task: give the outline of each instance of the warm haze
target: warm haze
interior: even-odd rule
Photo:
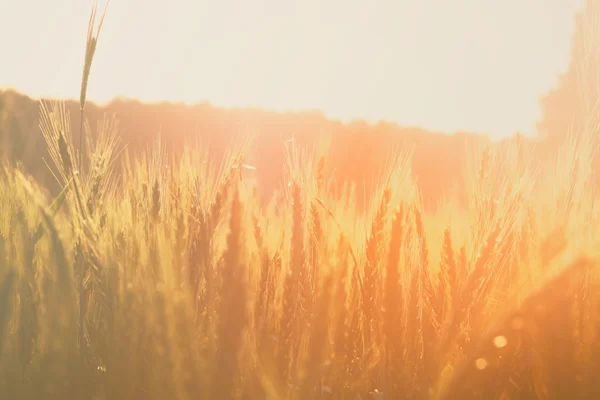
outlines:
[[[404,125],[446,132],[464,131],[488,133],[495,139],[516,133],[535,134],[534,122],[540,119],[539,97],[557,84],[557,75],[566,70],[569,58],[574,12],[583,5],[581,0],[422,0],[387,0],[368,2],[353,0],[256,1],[128,0],[112,0],[90,79],[88,99],[103,103],[117,96],[135,97],[145,101],[207,101],[222,107],[254,106],[275,110],[322,110],[327,117],[343,119],[389,120]],[[11,87],[35,97],[75,98],[79,90],[84,47],[82,41],[89,13],[89,0],[21,0],[0,4],[0,48],[5,57],[0,64],[0,87]]]
[[[162,2],[113,0],[99,37],[92,17],[81,63],[90,4],[56,0],[49,2],[22,1],[0,10],[0,83],[18,90],[0,90],[0,399],[89,400],[357,400],[531,400],[600,399],[600,205],[598,201],[600,130],[600,0],[585,0],[586,8],[575,14],[576,2],[546,0],[345,2]],[[533,135],[538,128],[539,137],[510,136],[517,130]]]

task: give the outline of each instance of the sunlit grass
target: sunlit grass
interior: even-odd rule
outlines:
[[[410,168],[411,150],[393,151],[382,167],[380,176],[367,202],[358,202],[351,182],[336,186],[326,173],[328,158],[323,146],[313,151],[286,142],[286,180],[277,196],[267,203],[258,198],[255,185],[262,172],[246,164],[251,148],[249,141],[242,141],[220,160],[212,160],[206,147],[190,146],[181,154],[167,154],[159,139],[142,155],[131,154],[118,139],[118,120],[105,118],[95,129],[86,125],[86,145],[75,149],[69,115],[61,102],[42,102],[39,122],[51,159],[45,161],[63,190],[57,198],[49,198],[42,186],[15,166],[3,163],[0,170],[0,399],[128,399],[273,398],[280,399],[433,398],[597,398],[600,390],[595,374],[600,367],[598,249],[600,212],[594,198],[592,161],[597,140],[591,128],[569,138],[544,161],[523,150],[521,139],[472,150],[464,168],[468,203],[463,208],[454,197],[442,198],[436,212],[425,212]],[[82,84],[82,111],[86,87]]]

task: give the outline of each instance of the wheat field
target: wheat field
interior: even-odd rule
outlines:
[[[393,152],[364,208],[358,205],[354,183],[337,183],[329,175],[327,151],[286,143],[285,183],[269,203],[260,199],[255,188],[261,172],[246,164],[251,141],[241,141],[221,160],[213,160],[207,148],[192,146],[176,157],[163,148],[159,138],[145,154],[131,153],[119,139],[118,119],[107,118],[93,128],[84,122],[87,83],[101,26],[94,26],[95,7],[90,22],[80,98],[80,132],[71,132],[71,116],[60,101],[40,102],[39,124],[51,159],[45,161],[62,190],[56,198],[18,166],[2,161],[0,172],[0,399],[162,399],[600,399],[600,350],[599,213],[592,163],[597,145],[595,126],[571,134],[543,160],[525,149],[519,136],[505,146],[489,145],[471,149],[464,170],[468,201],[464,208],[448,197],[434,213],[424,209],[411,168],[411,148]]]

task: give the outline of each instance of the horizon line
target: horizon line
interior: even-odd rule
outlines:
[[[96,100],[91,97],[87,97],[86,103],[99,108],[106,108],[120,101],[151,106],[169,105],[190,108],[204,106],[227,111],[256,111],[269,114],[284,115],[314,115],[329,123],[338,123],[348,127],[354,124],[365,124],[372,128],[382,125],[390,125],[396,128],[406,130],[417,130],[432,134],[442,134],[447,136],[462,135],[471,135],[484,136],[492,142],[497,143],[514,138],[517,134],[529,139],[539,139],[543,138],[539,132],[531,133],[519,131],[500,137],[484,132],[457,130],[452,132],[436,130],[421,126],[403,125],[396,121],[383,119],[375,120],[362,117],[342,118],[330,116],[320,109],[287,109],[281,110],[259,106],[246,105],[242,106],[227,106],[216,104],[208,100],[200,100],[192,102],[184,100],[149,100],[127,95],[115,95],[109,100]],[[18,95],[26,97],[34,101],[48,100],[79,103],[79,99],[75,97],[59,97],[48,95],[35,96],[13,87],[0,87],[0,92],[13,92]]]

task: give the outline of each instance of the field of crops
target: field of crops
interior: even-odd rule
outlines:
[[[285,183],[271,201],[260,200],[255,186],[262,172],[245,163],[250,143],[243,141],[217,163],[203,147],[190,147],[181,155],[166,154],[159,140],[144,155],[133,155],[119,140],[117,119],[106,119],[95,128],[82,123],[81,132],[74,132],[63,102],[41,102],[39,122],[51,159],[45,161],[62,190],[56,198],[20,168],[3,160],[0,170],[0,399],[350,399],[600,399],[600,291],[598,254],[600,210],[595,200],[593,160],[598,139],[594,128],[572,133],[543,161],[524,148],[518,136],[507,146],[488,145],[471,149],[464,170],[467,206],[443,198],[435,211],[425,212],[412,174],[410,148],[393,155],[364,206],[358,206],[354,184],[336,182],[327,175],[327,152],[308,149],[286,141]],[[87,83],[98,33],[91,22],[81,98],[83,118]]]

